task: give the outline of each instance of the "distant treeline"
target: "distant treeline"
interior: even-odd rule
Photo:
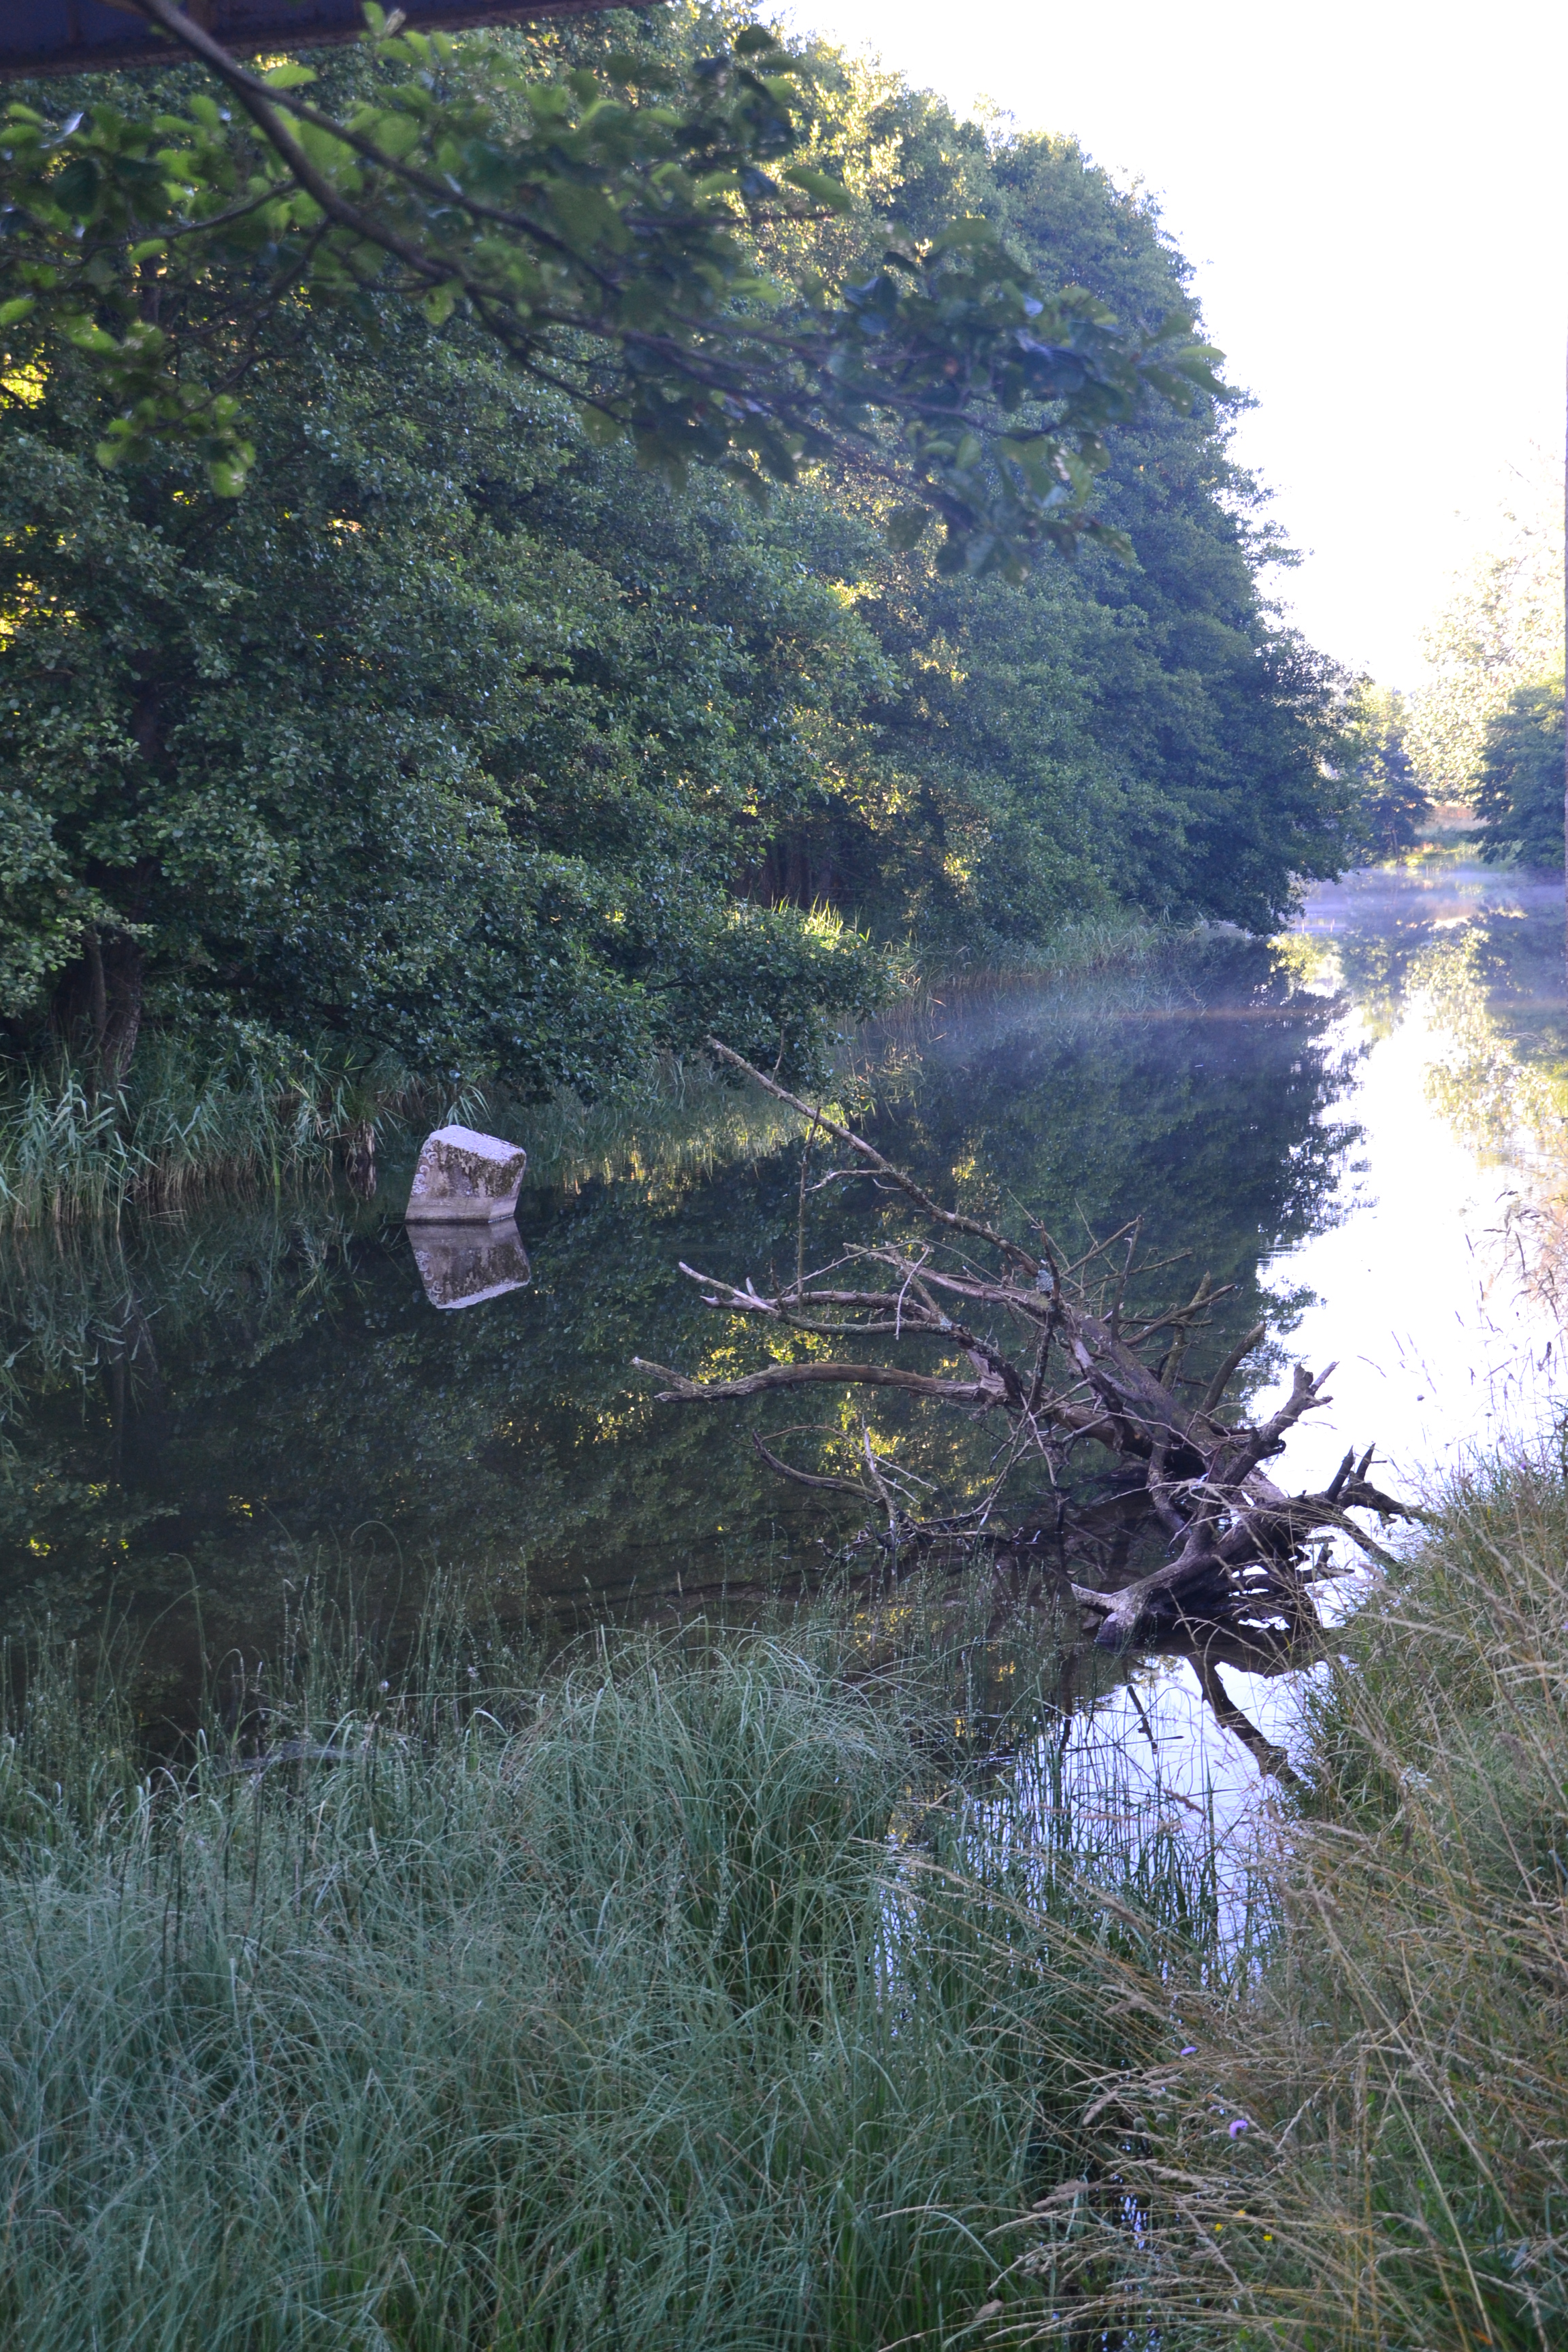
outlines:
[[[1344,680],[1272,614],[1258,573],[1275,547],[1257,488],[1231,460],[1224,412],[1157,404],[1119,434],[1097,507],[1136,551],[1047,562],[1025,583],[937,573],[931,540],[895,553],[886,533],[892,496],[821,474],[760,513],[717,475],[677,491],[588,440],[569,406],[521,380],[460,311],[438,325],[372,295],[327,313],[300,300],[236,356],[258,435],[253,485],[237,500],[213,497],[195,459],[106,473],[93,455],[106,423],[91,378],[68,342],[7,382],[0,430],[5,694],[0,715],[0,1006],[16,1055],[70,1048],[118,1086],[146,1025],[239,1046],[393,1059],[417,1083],[595,1091],[660,1048],[686,1049],[716,1026],[749,1054],[808,1061],[824,1026],[884,1002],[903,970],[1025,960],[1066,922],[1133,917],[1275,926],[1296,877],[1335,872],[1362,838],[1361,790],[1343,756]],[[1146,199],[1122,192],[1068,140],[990,132],[865,63],[818,52],[819,159],[854,191],[853,216],[783,231],[773,267],[841,276],[968,213],[988,215],[1046,270],[1151,327],[1184,297],[1189,272]],[[544,74],[619,35],[594,26],[528,36]],[[700,52],[717,20],[680,8],[642,37]],[[337,51],[321,59],[323,89],[364,68]]]
[[[1427,676],[1407,709],[1393,709],[1394,736],[1431,798],[1470,803],[1482,824],[1471,837],[1489,862],[1561,869],[1563,862],[1564,745],[1563,488],[1561,466],[1536,457],[1519,476],[1514,509],[1500,516],[1491,542],[1456,572],[1425,639]]]

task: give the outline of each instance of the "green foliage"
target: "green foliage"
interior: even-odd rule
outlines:
[[[51,323],[93,369],[114,412],[98,446],[106,464],[153,446],[192,448],[220,496],[240,490],[256,453],[229,354],[271,316],[300,300],[353,310],[374,289],[414,302],[438,327],[459,307],[529,374],[568,390],[598,438],[629,437],[643,462],[677,479],[693,461],[723,467],[758,493],[809,459],[846,458],[917,488],[947,522],[944,562],[1019,575],[1033,553],[1101,530],[1083,510],[1111,425],[1131,416],[1145,388],[1178,401],[1219,389],[1184,305],[1135,337],[1081,289],[1045,289],[983,217],[951,217],[917,247],[886,250],[864,280],[782,277],[764,250],[772,226],[849,209],[847,192],[804,159],[812,110],[809,67],[764,26],[744,22],[729,47],[660,42],[548,62],[526,43],[391,31],[378,10],[358,58],[257,73],[235,61],[169,0],[142,0],[147,13],[203,62],[233,106],[184,88],[160,110],[127,91],[63,120],[13,103],[0,136],[0,201],[9,233],[10,331],[21,341]]]
[[[858,613],[891,663],[895,689],[874,703],[854,794],[826,795],[778,846],[764,880],[798,897],[823,877],[881,926],[937,944],[942,961],[1007,960],[1068,919],[1131,905],[1154,916],[1220,918],[1268,931],[1289,904],[1293,877],[1335,872],[1353,851],[1354,794],[1328,772],[1338,749],[1342,682],[1331,667],[1273,622],[1258,590],[1258,563],[1278,551],[1258,489],[1229,459],[1224,414],[1202,400],[1184,414],[1151,401],[1115,436],[1097,500],[1135,551],[1131,562],[1090,547],[1070,566],[1038,567],[1023,585],[934,577],[928,563],[860,561]],[[916,238],[952,208],[984,210],[1047,281],[1084,285],[1126,320],[1148,322],[1185,299],[1185,270],[1148,205],[1120,191],[1068,141],[1030,136],[993,144],[928,96],[872,80],[837,58],[821,78],[864,155],[887,156],[877,194]],[[868,204],[837,236],[871,234]]]
[[[1564,635],[1564,491],[1561,464],[1539,458],[1519,485],[1518,504],[1499,517],[1494,541],[1458,572],[1424,640],[1427,677],[1411,702],[1409,741],[1423,783],[1436,799],[1469,802],[1475,793],[1486,728],[1518,688],[1532,686],[1561,667]]]
[[[1199,1956],[1214,1935],[1203,1864],[1107,1771],[1079,1814],[1049,1769],[977,1786],[952,1727],[989,1595],[963,1622],[912,1591],[894,1612],[818,1617],[773,1640],[695,1625],[676,1640],[616,1642],[552,1672],[434,1613],[405,1678],[359,1636],[291,1643],[233,1694],[240,1737],[219,1732],[190,1769],[149,1770],[111,1682],[84,1705],[68,1653],[36,1654],[0,1760],[0,2185],[11,2223],[0,2250],[0,2314],[16,2352],[151,2343],[219,2352],[439,2347],[838,2347],[949,2341],[985,2305],[1020,2214],[1056,2180],[1088,2078],[1140,2042],[1142,2021],[1101,2010],[1108,1962]],[[1014,1737],[1038,1715],[1039,1660],[1015,1663]]]
[[[1476,835],[1484,860],[1555,870],[1563,866],[1564,809],[1564,700],[1561,679],[1514,688],[1501,709],[1488,720],[1483,735],[1474,805],[1485,829]]]
[[[1415,846],[1433,805],[1420,782],[1407,741],[1410,721],[1404,697],[1395,692],[1378,690],[1363,680],[1352,707],[1349,740],[1351,780],[1360,795],[1362,829],[1369,850],[1378,859],[1393,858]]]
[[[899,437],[879,426],[872,458],[838,448],[764,513],[711,468],[678,497],[577,400],[529,378],[466,301],[437,320],[374,271],[363,286],[274,284],[275,256],[241,247],[274,198],[241,223],[170,247],[156,301],[193,379],[243,319],[245,431],[258,457],[244,499],[218,495],[192,441],[152,432],[110,473],[92,456],[113,417],[100,367],[50,298],[27,317],[0,410],[0,607],[9,691],[0,700],[0,1003],[16,1051],[35,1057],[68,1040],[91,1086],[122,1087],[142,1021],[206,1036],[220,1064],[238,1037],[331,1063],[390,1057],[435,1094],[468,1085],[592,1096],[717,1029],[752,1059],[810,1070],[832,1028],[887,999],[902,970],[1037,961],[1066,929],[1151,916],[1274,927],[1299,876],[1335,871],[1355,844],[1353,796],[1328,772],[1339,725],[1334,674],[1269,621],[1255,576],[1270,542],[1210,394],[1183,411],[1148,393],[1126,408],[1097,480],[1110,528],[1136,546],[1130,562],[1096,545],[1009,585],[1010,558],[955,570],[889,476]],[[990,224],[943,250],[954,283],[993,247],[1050,297],[1113,311],[1145,340],[1187,301],[1184,271],[1152,215],[1060,142],[986,142],[931,100],[816,49],[797,154],[847,192],[831,215],[773,207],[752,227],[781,284],[828,274],[871,305],[889,236],[922,251],[961,218]],[[572,77],[605,65],[609,35],[594,27],[477,46],[501,62],[489,106],[555,89],[572,123],[591,110]],[[691,16],[650,34],[646,71],[689,77],[712,26]],[[239,137],[183,75],[163,95],[219,142]],[[386,66],[340,54],[321,68],[345,105]],[[104,196],[102,266],[130,233]],[[742,72],[722,106],[763,105]]]
[[[660,1045],[688,1045],[719,1024],[775,1059],[782,1042],[810,1057],[821,1015],[862,1011],[886,989],[873,958],[841,927],[734,900],[726,826],[746,732],[765,727],[782,692],[776,674],[748,680],[717,636],[626,612],[613,578],[518,525],[517,502],[568,461],[569,426],[480,349],[451,347],[420,321],[391,319],[376,340],[321,316],[258,362],[251,400],[268,467],[247,499],[224,502],[178,474],[106,476],[79,450],[85,388],[66,352],[51,367],[49,400],[12,418],[0,441],[10,632],[0,754],[17,781],[33,849],[0,885],[0,928],[24,1041],[41,1013],[84,1021],[89,994],[81,940],[114,940],[157,1018],[241,1026],[313,1050],[323,1037],[391,1055],[436,1086],[501,1074],[522,1093],[568,1083],[590,1092]],[[839,615],[808,593],[797,601],[794,633],[832,633]]]

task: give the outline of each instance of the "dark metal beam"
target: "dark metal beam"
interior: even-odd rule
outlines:
[[[0,0],[0,79],[175,62],[180,53],[168,38],[142,18],[127,0]],[[364,30],[362,0],[189,0],[189,15],[232,51],[291,50],[353,39]],[[546,16],[601,12],[616,0],[410,0],[403,14],[416,29],[451,29],[518,24]]]

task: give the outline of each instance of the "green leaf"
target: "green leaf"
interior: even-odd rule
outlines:
[[[621,421],[596,405],[584,404],[577,410],[585,436],[593,446],[604,448],[613,446],[622,438],[626,429]]]
[[[61,330],[77,349],[90,356],[104,358],[119,358],[120,349],[113,337],[83,314],[72,314],[61,320]]]
[[[0,329],[7,328],[28,316],[36,308],[37,297],[29,294],[13,299],[0,305]]]
[[[279,89],[300,88],[313,83],[318,78],[314,70],[297,61],[288,60],[268,70],[262,78],[268,88]]]
[[[374,135],[379,150],[395,161],[405,159],[418,143],[423,133],[423,126],[413,115],[399,111],[389,111],[381,115],[375,123]]]
[[[90,156],[78,155],[47,183],[48,198],[68,215],[79,218],[86,218],[95,206],[100,184],[100,174],[98,163]]]
[[[212,459],[205,467],[208,484],[215,496],[224,499],[238,498],[244,491],[254,453],[244,446],[226,457]]]

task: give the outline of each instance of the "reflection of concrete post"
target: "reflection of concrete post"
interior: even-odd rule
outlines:
[[[471,1306],[526,1286],[530,1279],[530,1266],[515,1223],[510,1220],[478,1229],[472,1220],[468,1225],[420,1223],[409,1237],[427,1299],[437,1309],[448,1310]]]
[[[509,1220],[513,1216],[526,1163],[526,1152],[517,1145],[454,1124],[430,1133],[422,1148],[405,1214],[409,1223],[472,1223]]]

